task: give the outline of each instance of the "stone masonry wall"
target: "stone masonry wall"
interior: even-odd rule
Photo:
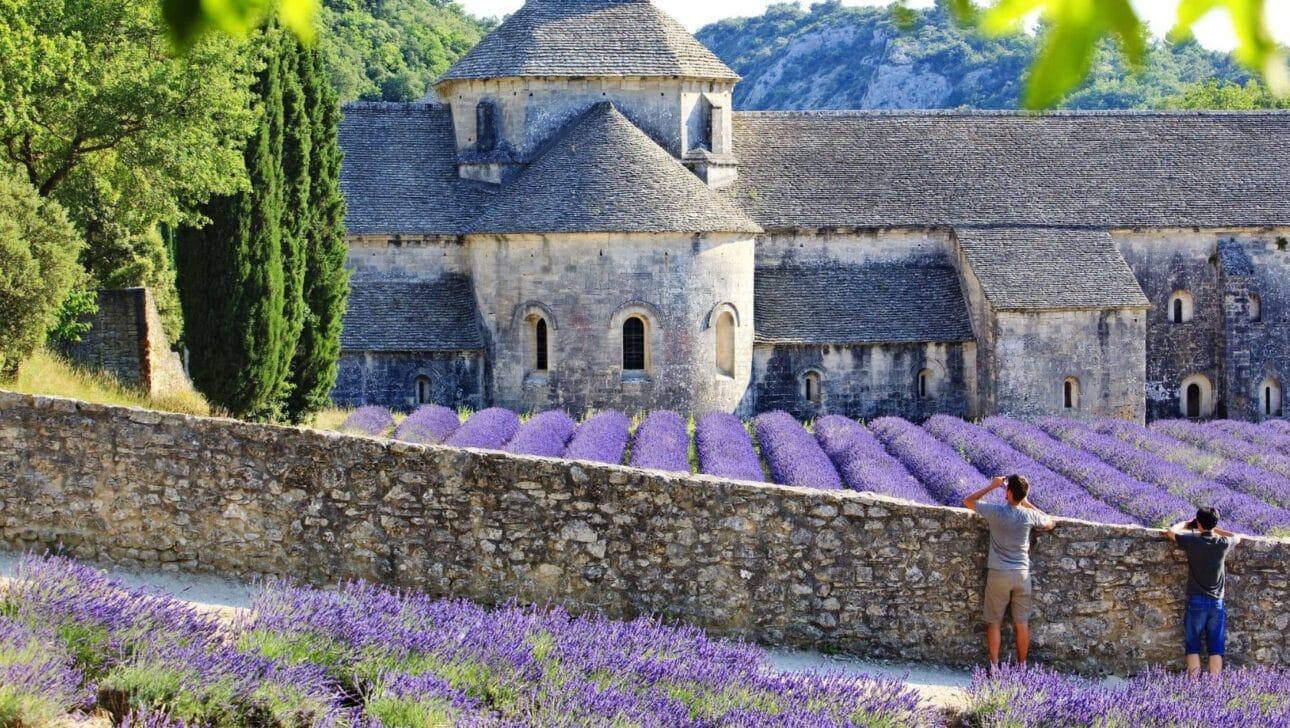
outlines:
[[[983,649],[980,616],[987,536],[982,521],[959,509],[925,507],[855,492],[826,492],[382,441],[0,393],[0,535],[11,548],[42,549],[60,544],[76,557],[166,569],[244,576],[278,574],[320,585],[357,577],[491,604],[508,599],[563,603],[575,612],[595,610],[620,619],[651,612],[697,625],[719,635],[872,656],[965,665],[981,663]],[[1039,612],[1033,622],[1035,660],[1066,669],[1123,673],[1179,662],[1185,568],[1181,555],[1152,530],[1065,522],[1053,534],[1038,534],[1033,552]],[[1289,664],[1290,541],[1250,540],[1237,548],[1231,560],[1229,657],[1233,663]]]
[[[79,342],[58,344],[60,354],[83,367],[106,372],[126,384],[142,388],[154,397],[191,389],[180,356],[170,349],[151,291],[146,288],[99,290],[97,298],[98,312],[87,320],[92,325]]]

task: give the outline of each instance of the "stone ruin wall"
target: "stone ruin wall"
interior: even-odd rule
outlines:
[[[93,370],[106,372],[127,385],[140,388],[153,397],[191,390],[192,386],[186,374],[180,355],[170,349],[151,290],[145,288],[98,290],[98,312],[87,319],[91,326],[78,343],[58,343],[57,351],[78,365]]]
[[[59,545],[77,558],[134,566],[240,576],[286,575],[314,585],[359,578],[492,604],[512,598],[627,618],[650,612],[703,627],[712,633],[766,643],[954,665],[981,664],[984,649],[980,616],[987,538],[984,524],[963,510],[920,506],[855,492],[827,492],[441,448],[0,393],[0,538],[11,548],[42,550]],[[1064,522],[1055,533],[1037,535],[1034,552],[1038,613],[1033,622],[1034,659],[1063,669],[1128,674],[1152,664],[1179,664],[1185,566],[1182,557],[1153,530]],[[1231,562],[1229,659],[1235,664],[1290,664],[1289,541],[1251,540],[1238,547]]]

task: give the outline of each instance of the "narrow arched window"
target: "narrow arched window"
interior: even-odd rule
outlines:
[[[484,100],[477,105],[476,116],[477,150],[483,152],[490,152],[496,150],[498,138],[497,108],[495,103],[490,100]]]
[[[803,392],[806,403],[819,404],[821,401],[821,377],[819,373],[811,371],[805,374],[803,378]]]
[[[415,382],[415,395],[417,404],[428,404],[433,402],[433,397],[432,384],[430,378],[426,376],[419,376]]]
[[[932,373],[930,369],[923,369],[918,373],[917,384],[918,396],[925,399],[931,397],[931,383]]]
[[[1261,321],[1262,316],[1261,305],[1261,297],[1256,293],[1250,293],[1249,298],[1248,314],[1250,321],[1257,322]]]
[[[716,340],[716,367],[719,373],[728,377],[733,377],[735,368],[735,325],[733,313],[726,311],[721,313],[717,319],[715,328]]]
[[[549,367],[548,328],[545,319],[537,318],[535,325],[535,352],[534,367],[535,371],[547,371]]]
[[[1064,380],[1063,393],[1063,402],[1064,409],[1077,409],[1079,406],[1079,383],[1078,379],[1071,377]]]
[[[646,333],[644,320],[639,317],[633,316],[625,321],[622,328],[623,360],[623,370],[628,371],[641,371],[646,369]]]
[[[1181,324],[1192,320],[1194,312],[1194,303],[1191,294],[1184,290],[1174,291],[1170,298],[1169,319],[1172,323]]]

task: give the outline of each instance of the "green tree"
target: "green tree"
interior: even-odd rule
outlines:
[[[17,374],[18,367],[43,341],[47,330],[57,324],[57,311],[80,275],[76,259],[83,243],[58,202],[41,198],[29,183],[0,169],[0,381],[12,380]]]
[[[283,279],[283,338],[279,352],[277,377],[278,389],[272,399],[273,411],[265,414],[277,419],[281,414],[281,408],[289,396],[291,381],[290,371],[306,315],[304,292],[307,238],[313,216],[310,206],[312,129],[309,104],[304,88],[309,61],[299,39],[288,33],[277,33],[283,112],[282,170],[284,201],[281,222],[281,235]]]
[[[1276,96],[1263,84],[1256,80],[1251,80],[1243,85],[1209,80],[1192,85],[1176,96],[1169,98],[1162,104],[1165,108],[1205,110],[1259,110],[1290,109],[1290,98]]]
[[[254,88],[260,120],[245,149],[245,165],[250,178],[250,190],[214,198],[200,209],[211,222],[202,228],[185,227],[177,235],[178,280],[190,357],[190,370],[195,386],[213,403],[237,417],[264,413],[280,390],[282,349],[286,336],[282,255],[283,181],[283,95],[277,31],[268,31],[258,42],[262,64]]]
[[[254,59],[228,37],[212,36],[196,44],[183,57],[173,57],[155,0],[0,0],[0,156],[16,164],[42,196],[58,200],[88,241],[81,259],[94,285],[106,287],[136,285],[154,287],[172,338],[178,335],[178,318],[169,257],[156,233],[157,225],[196,220],[192,209],[213,194],[230,194],[246,185],[241,149],[255,122],[249,94]]]
[[[304,293],[307,311],[292,367],[291,384],[286,413],[293,422],[301,422],[328,405],[330,392],[335,383],[340,352],[341,326],[348,295],[347,249],[344,227],[345,203],[339,184],[342,155],[338,141],[340,110],[336,93],[328,80],[323,54],[318,47],[306,51],[307,64],[302,76],[312,130],[312,148],[309,160],[310,186],[308,208],[311,213],[305,244],[306,262]]]

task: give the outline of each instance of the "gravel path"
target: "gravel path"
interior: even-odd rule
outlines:
[[[970,672],[919,665],[870,661],[848,656],[779,649],[766,649],[771,665],[780,672],[820,671],[878,675],[900,679],[915,689],[933,706],[944,709],[959,709],[966,705],[966,688],[971,680]],[[249,607],[253,590],[249,584],[224,577],[161,571],[141,571],[109,567],[100,567],[112,577],[129,586],[167,594],[201,608],[231,616]],[[21,555],[0,550],[0,589],[16,575]]]

